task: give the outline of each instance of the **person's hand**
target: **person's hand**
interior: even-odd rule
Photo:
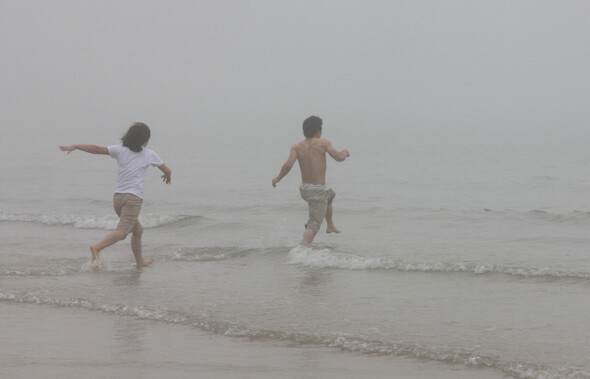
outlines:
[[[281,180],[277,178],[279,177],[276,177],[272,179],[272,183],[273,187],[276,187],[277,183]]]
[[[76,149],[75,145],[70,145],[72,146],[59,146],[60,150],[68,153],[68,154],[75,150]]]
[[[350,154],[348,150],[347,149],[343,149],[342,151],[342,155],[343,153],[347,158],[350,157]]]
[[[160,177],[163,178],[163,182],[167,184],[170,184],[171,182],[171,176],[169,175],[164,174]]]

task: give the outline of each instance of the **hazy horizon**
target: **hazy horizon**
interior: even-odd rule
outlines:
[[[589,136],[587,125],[590,113],[585,103],[590,75],[587,16],[590,4],[582,1],[561,2],[541,1],[420,1],[305,1],[301,2],[267,1],[169,1],[0,1],[0,47],[4,53],[0,66],[2,78],[0,125],[14,137],[3,139],[3,150],[20,148],[40,132],[49,143],[83,141],[105,144],[118,137],[129,124],[140,119],[156,130],[179,138],[194,137],[196,144],[216,143],[221,135],[238,144],[243,133],[260,134],[262,143],[292,142],[301,136],[299,126],[307,115],[316,114],[324,119],[327,135],[345,144],[374,139],[377,149],[386,141],[399,147],[419,141],[502,143],[577,143]]]

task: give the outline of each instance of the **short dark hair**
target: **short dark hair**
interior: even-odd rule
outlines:
[[[302,125],[304,135],[306,138],[310,138],[314,136],[318,131],[321,132],[322,130],[322,120],[320,117],[314,116],[309,116],[303,123],[303,127]]]
[[[131,126],[121,140],[123,145],[124,146],[135,152],[141,151],[144,144],[149,141],[150,137],[150,131],[149,127],[145,124],[141,122],[136,122]]]

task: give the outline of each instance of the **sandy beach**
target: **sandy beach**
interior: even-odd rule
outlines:
[[[360,355],[353,355],[322,347],[291,347],[273,342],[265,342],[214,335],[197,329],[174,325],[161,325],[157,322],[142,320],[79,309],[32,304],[2,303],[0,307],[2,343],[0,349],[0,374],[6,378],[171,378],[360,378],[364,377],[424,379],[428,378],[457,379],[470,378],[491,379],[504,377],[498,371],[476,369],[472,371],[445,364],[417,362],[410,359]]]

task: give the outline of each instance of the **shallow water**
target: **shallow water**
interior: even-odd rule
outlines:
[[[0,311],[18,329],[33,323],[60,330],[66,340],[73,337],[58,320],[37,320],[35,315],[47,313],[73,320],[83,315],[100,324],[99,331],[85,332],[104,351],[97,361],[104,363],[108,348],[117,338],[95,341],[105,333],[140,328],[144,349],[166,348],[177,353],[171,372],[179,377],[192,372],[232,376],[240,365],[228,359],[191,361],[186,353],[209,341],[223,354],[236,350],[247,356],[260,352],[281,357],[275,364],[265,359],[246,358],[245,365],[254,364],[252,377],[297,376],[299,363],[286,356],[321,356],[322,363],[301,369],[310,377],[340,377],[354,366],[349,376],[380,377],[401,369],[405,378],[427,377],[434,370],[451,377],[493,375],[520,378],[589,378],[590,372],[588,329],[590,266],[586,255],[590,214],[583,201],[589,182],[582,177],[583,162],[564,171],[544,167],[545,161],[533,156],[517,165],[502,161],[478,165],[448,158],[442,161],[417,159],[418,152],[396,155],[399,163],[385,167],[366,156],[328,167],[336,194],[335,219],[341,235],[320,233],[311,247],[298,246],[307,213],[306,205],[298,198],[296,169],[274,190],[269,183],[285,157],[277,151],[276,166],[265,162],[242,177],[246,166],[237,163],[230,171],[231,180],[219,174],[227,165],[202,170],[184,155],[174,156],[174,181],[170,187],[160,184],[155,170],[150,171],[141,219],[145,227],[143,256],[157,260],[152,267],[137,270],[127,240],[104,251],[100,270],[90,267],[88,246],[117,225],[111,207],[108,179],[113,176],[114,162],[107,157],[65,156],[56,151],[47,164],[60,167],[51,191],[41,191],[44,168],[35,169],[32,157],[27,170],[19,170],[0,201]],[[123,359],[108,365],[117,376],[152,359],[155,350],[130,362]],[[23,377],[35,370],[11,354],[10,371]],[[55,366],[41,355],[40,366],[76,374],[83,366]],[[18,349],[22,357],[39,356],[35,349],[23,342]],[[56,354],[63,357],[71,353],[69,343],[56,344]],[[27,338],[51,338],[35,332]],[[15,311],[23,315],[22,323],[13,317]],[[192,334],[198,343],[185,341]],[[20,187],[29,180],[37,185]]]

